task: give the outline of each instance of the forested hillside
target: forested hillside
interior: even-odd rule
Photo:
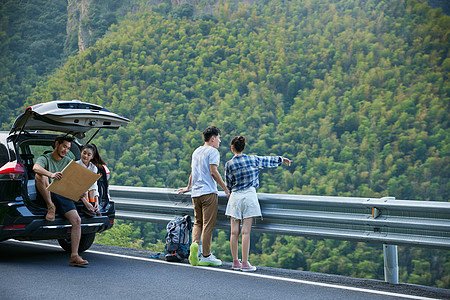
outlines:
[[[63,0],[37,0],[33,1],[1,1],[0,6],[0,123],[3,130],[8,130],[17,114],[18,108],[22,106],[41,76],[54,71],[64,59],[64,49],[67,1]]]
[[[190,170],[190,157],[195,148],[202,144],[201,133],[208,124],[222,128],[221,165],[232,156],[228,144],[233,136],[241,134],[248,138],[247,153],[284,155],[294,160],[292,167],[265,171],[262,175],[260,192],[369,197],[391,196],[401,199],[449,201],[450,184],[449,80],[450,62],[449,52],[450,18],[419,0],[382,1],[378,0],[273,0],[257,1],[200,0],[196,1],[172,1],[151,1],[109,28],[108,33],[84,52],[72,57],[51,76],[25,91],[16,91],[8,81],[23,82],[12,76],[2,83],[2,105],[20,106],[23,102],[10,102],[11,94],[30,95],[23,106],[58,99],[76,99],[99,104],[133,120],[115,133],[101,132],[95,140],[112,171],[111,184],[176,188],[186,185]],[[251,261],[259,265],[278,266],[382,279],[382,255],[380,247],[371,248],[367,244],[262,235],[254,235]],[[399,258],[409,260],[401,275],[401,281],[450,287],[450,266],[448,252],[402,248]],[[129,245],[139,246],[139,232],[152,240],[143,243],[157,243],[154,225],[124,224],[105,234],[119,234]],[[215,250],[224,260],[227,256],[227,237],[221,230],[215,238]],[[0,120],[12,119],[0,107]],[[2,72],[11,72],[13,66],[2,66]]]
[[[390,195],[400,199],[449,200],[449,183],[448,74],[450,66],[448,33],[450,26],[449,17],[418,1],[306,1],[263,1],[251,6],[241,2],[236,9],[226,2],[218,7],[217,18],[210,15],[179,18],[145,9],[111,29],[111,33],[84,53],[69,59],[68,63],[46,82],[38,86],[27,104],[64,98],[79,99],[100,104],[130,118],[134,121],[114,135],[104,134],[97,140],[114,171],[113,180],[114,184],[175,187],[184,185],[188,179],[190,154],[201,142],[201,131],[212,123],[222,128],[224,144],[221,149],[223,161],[232,157],[227,145],[233,135],[242,134],[249,138],[248,153],[285,155],[295,161],[289,170],[280,168],[264,175],[261,192],[377,197]],[[154,10],[164,11],[163,3]]]
[[[117,20],[123,18],[127,11],[131,10],[139,3],[145,2],[145,0],[49,0],[1,0],[0,5],[0,129],[8,130],[19,111],[18,108],[22,106],[38,82],[44,80],[47,75],[51,74],[65,62],[69,55],[77,55],[79,48],[83,50],[94,44],[96,40],[103,36],[111,24],[117,23]]]

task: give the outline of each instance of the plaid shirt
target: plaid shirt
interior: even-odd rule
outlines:
[[[227,188],[231,191],[235,191],[245,189],[251,187],[259,188],[259,171],[264,168],[271,167],[277,167],[281,165],[284,157],[278,156],[265,156],[247,155],[244,154],[240,155],[236,155],[230,160],[225,163],[225,175]]]

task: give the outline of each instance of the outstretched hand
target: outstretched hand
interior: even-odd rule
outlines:
[[[284,158],[283,156],[283,163],[288,166],[290,166],[292,162],[293,161],[287,158]]]

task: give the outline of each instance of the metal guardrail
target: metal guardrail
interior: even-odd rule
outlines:
[[[397,253],[396,245],[403,245],[450,249],[450,202],[417,201],[413,200],[396,200],[390,197],[379,198],[332,197],[280,194],[260,194],[258,196],[260,202],[263,219],[256,219],[251,229],[268,233],[303,236],[317,238],[339,239],[384,244],[385,256],[385,272],[386,281],[393,283],[398,283]],[[110,186],[110,196],[115,203],[116,213],[116,218],[151,222],[166,223],[175,218],[187,214],[193,216],[192,202],[189,194],[180,195],[173,189],[119,186]],[[219,196],[219,209],[216,227],[229,229],[230,223],[225,214],[227,200],[223,191]]]
[[[396,200],[392,198],[371,198],[331,197],[296,195],[280,194],[263,194],[258,195],[264,219],[256,219],[252,229],[270,233],[347,240],[450,249],[450,202],[440,202]],[[173,189],[119,186],[110,186],[110,196],[115,203],[116,213],[116,218],[123,219],[153,222],[166,223],[175,218],[187,214],[193,216],[193,209],[191,199],[189,194],[180,195]],[[217,227],[229,229],[230,223],[224,214],[227,200],[224,193],[220,193]]]

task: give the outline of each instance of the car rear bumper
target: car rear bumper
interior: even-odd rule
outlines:
[[[10,209],[8,214],[5,216],[3,224],[0,227],[0,241],[9,239],[26,240],[34,240],[57,239],[69,238],[72,230],[72,226],[66,218],[62,217],[58,217],[52,222],[47,221],[41,216],[24,216],[19,212],[24,209],[16,206],[15,209]],[[115,215],[114,204],[110,203],[108,206],[108,211],[102,213],[102,216],[88,217],[81,216],[81,228],[82,234],[96,233],[104,231],[111,228],[114,224],[114,219]]]

